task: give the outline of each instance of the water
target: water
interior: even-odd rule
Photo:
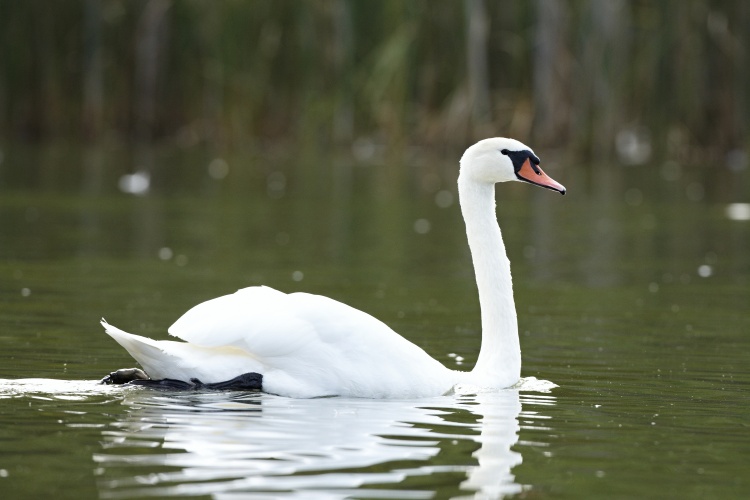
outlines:
[[[0,193],[0,494],[5,498],[744,498],[750,493],[745,466],[750,455],[747,396],[750,381],[750,225],[729,204],[747,202],[747,189],[736,182],[734,192],[695,185],[701,179],[687,170],[680,178],[656,170],[606,170],[589,178],[547,170],[568,187],[566,198],[521,184],[498,187],[498,211],[513,267],[525,375],[560,385],[550,392],[540,392],[534,384],[493,394],[469,394],[403,402],[332,398],[297,401],[264,394],[167,392],[97,385],[94,381],[113,369],[133,365],[128,355],[100,330],[101,316],[126,330],[165,339],[165,330],[183,312],[200,301],[260,282],[287,291],[323,293],[372,313],[447,365],[469,369],[477,357],[478,309],[467,247],[454,196],[451,165],[409,172],[405,187],[395,188],[374,166],[349,169],[338,160],[314,159],[303,166],[247,157],[263,174],[237,171],[238,158],[228,158],[229,176],[212,177],[206,167],[211,161],[176,157],[163,159],[149,196],[138,197],[117,192],[120,155],[82,156],[84,168],[51,154],[36,160],[5,152],[5,188]],[[72,163],[65,177],[46,166],[54,158]],[[317,178],[309,172],[315,161],[336,166]]]

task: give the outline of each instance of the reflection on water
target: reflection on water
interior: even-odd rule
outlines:
[[[275,498],[343,498],[352,496],[374,498],[431,498],[435,496],[497,498],[530,489],[517,481],[512,469],[523,462],[522,448],[545,448],[545,443],[518,440],[520,429],[550,430],[545,409],[557,404],[553,395],[512,390],[412,400],[380,400],[332,398],[298,400],[257,393],[160,391],[143,388],[99,385],[96,381],[71,381],[48,379],[0,379],[0,400],[30,401],[29,406],[58,417],[56,422],[72,431],[90,430],[101,433],[91,458],[100,498],[164,497],[210,495],[219,499],[268,494]],[[551,383],[530,378],[524,381],[523,390],[549,390]]]
[[[103,431],[102,451],[94,455],[101,496],[108,498],[140,496],[186,496],[210,494],[224,499],[228,493],[271,492],[276,496],[342,498],[350,495],[399,498],[432,498],[435,484],[443,484],[455,494],[478,492],[490,498],[522,491],[524,487],[516,482],[511,469],[522,462],[522,454],[511,448],[518,443],[519,415],[527,422],[545,421],[538,409],[555,401],[548,395],[523,396],[516,390],[420,400],[386,401],[334,398],[297,400],[262,394],[191,393],[185,394],[140,390],[127,392],[124,401],[129,411]],[[420,478],[431,475],[431,480],[420,487]],[[522,403],[532,409],[522,411]]]

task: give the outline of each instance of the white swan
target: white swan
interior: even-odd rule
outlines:
[[[197,305],[182,316],[167,331],[186,342],[157,341],[124,332],[101,320],[105,330],[139,362],[151,379],[198,380],[204,383],[215,383],[252,373],[263,392],[292,397],[344,396],[374,398],[411,398],[447,394],[459,383],[495,390],[511,386],[520,380],[521,357],[509,262],[496,218],[494,183],[520,180],[565,193],[565,188],[542,172],[538,165],[540,161],[527,146],[513,139],[490,137],[469,147],[461,158],[458,191],[473,260],[481,308],[482,342],[476,366],[470,373],[448,369],[421,349],[372,316],[329,298],[303,293],[286,294],[267,287],[251,287]]]

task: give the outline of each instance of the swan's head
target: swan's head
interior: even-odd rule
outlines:
[[[489,138],[478,142],[466,150],[460,161],[461,169],[461,176],[465,176],[475,181],[485,183],[493,183],[511,181],[523,181],[559,192],[564,195],[566,191],[565,187],[545,174],[539,166],[540,161],[530,148],[517,140],[506,138]]]

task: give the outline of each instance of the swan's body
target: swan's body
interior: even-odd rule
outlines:
[[[493,389],[509,387],[520,379],[521,358],[509,263],[495,214],[494,183],[512,180],[522,180],[565,193],[565,188],[545,175],[537,166],[539,161],[529,148],[512,139],[494,138],[481,141],[468,149],[462,158],[458,185],[461,205],[474,264],[482,314],[482,345],[475,368],[469,372],[450,370],[372,316],[329,298],[303,293],[286,294],[267,287],[252,287],[196,305],[171,326],[168,332],[186,342],[157,341],[124,332],[102,321],[106,332],[125,348],[142,366],[151,379],[200,380],[205,383],[221,382],[245,373],[262,374],[262,391],[292,397],[346,396],[376,398],[405,398],[441,395],[450,392],[458,383]]]

